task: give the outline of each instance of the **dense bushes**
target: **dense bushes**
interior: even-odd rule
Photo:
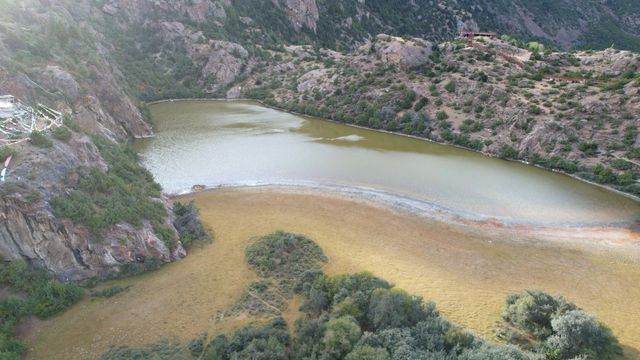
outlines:
[[[575,304],[567,302],[564,298],[554,296],[538,291],[527,291],[521,294],[511,295],[507,300],[503,316],[504,324],[497,335],[507,341],[537,352],[545,354],[546,358],[552,360],[576,359],[595,360],[603,360],[614,359],[622,355],[622,350],[617,340],[606,326],[577,308]]]
[[[97,138],[95,142],[109,166],[108,170],[104,172],[96,168],[88,170],[78,169],[84,175],[79,181],[74,190],[65,196],[59,196],[51,198],[51,205],[57,217],[70,219],[77,223],[85,226],[95,238],[100,239],[107,228],[120,222],[126,222],[135,226],[142,226],[145,220],[150,221],[158,231],[165,222],[167,214],[163,204],[159,200],[161,188],[154,180],[152,175],[138,164],[137,155],[131,147],[124,145],[117,145]],[[172,241],[167,236],[163,236],[170,246]]]
[[[14,327],[17,320],[20,316],[33,315],[43,318],[49,317],[61,312],[81,299],[83,293],[80,288],[72,284],[63,284],[54,280],[43,270],[30,271],[24,261],[15,261],[5,265],[0,265],[0,284],[8,289],[8,295],[0,303],[0,359],[19,359],[24,351],[24,346],[15,338]]]
[[[309,271],[319,271],[323,265],[327,260],[320,247],[312,241],[302,235],[286,233],[280,231],[264,237],[249,246],[246,251],[246,255],[247,261],[251,268],[260,276],[266,278],[272,278],[282,282],[290,282],[289,286],[296,285],[291,283],[293,281],[298,281]]]
[[[209,235],[199,218],[199,212],[193,201],[185,205],[179,202],[174,202],[173,212],[175,216],[173,224],[178,232],[181,241],[184,246],[188,248],[195,241],[200,241],[208,239]]]
[[[363,273],[329,276],[321,272],[320,268],[326,259],[321,250],[314,242],[301,235],[278,232],[259,239],[247,248],[246,255],[251,267],[261,276],[261,286],[270,286],[268,280],[276,279],[275,283],[296,284],[291,288],[305,298],[300,310],[306,313],[295,322],[293,336],[288,332],[286,322],[275,312],[276,318],[265,326],[244,328],[232,334],[209,338],[206,334],[185,344],[167,340],[138,349],[122,347],[112,349],[101,357],[102,360],[127,359],[198,359],[223,360],[242,359],[397,360],[429,359],[434,360],[516,360],[610,359],[621,352],[616,340],[607,328],[562,298],[535,291],[509,296],[504,314],[505,326],[501,335],[506,340],[538,353],[527,352],[513,345],[498,345],[486,342],[443,318],[433,304],[414,296],[369,273]],[[254,282],[249,291],[257,290]],[[279,297],[287,294],[285,288]]]
[[[249,264],[265,281],[274,277],[294,285],[293,289],[305,298],[300,309],[305,315],[296,320],[293,335],[288,332],[286,322],[279,316],[263,327],[247,327],[232,334],[209,338],[206,334],[183,345],[176,341],[165,341],[137,349],[125,347],[114,348],[102,356],[101,360],[130,359],[191,359],[226,360],[240,359],[397,360],[519,360],[612,359],[622,352],[616,340],[606,327],[562,298],[535,291],[509,296],[503,316],[504,325],[499,335],[505,340],[534,352],[527,352],[513,345],[498,345],[486,342],[443,318],[434,305],[393,286],[386,281],[366,272],[331,276],[321,273],[320,268],[326,259],[321,250],[314,242],[301,235],[278,232],[259,239],[247,248],[246,254]]]
[[[259,275],[260,279],[252,283],[233,308],[226,312],[227,317],[242,312],[247,312],[254,315],[263,314],[279,315],[286,306],[286,300],[292,297],[305,278],[313,277],[320,272],[322,267],[327,260],[321,249],[312,241],[301,235],[280,232],[276,232],[259,239],[247,248],[245,254],[249,266]]]

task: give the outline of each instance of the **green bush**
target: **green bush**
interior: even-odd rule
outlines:
[[[57,127],[52,130],[52,136],[57,139],[61,141],[67,142],[71,137],[72,134],[70,130],[65,126],[59,126],[61,127]]]
[[[445,90],[449,92],[450,93],[454,93],[456,90],[456,85],[455,81],[449,81],[445,86]]]
[[[150,221],[158,231],[164,223],[168,213],[159,199],[160,195],[160,187],[154,180],[152,175],[139,165],[136,153],[128,145],[118,145],[96,139],[96,144],[109,166],[106,173],[96,168],[84,171],[84,175],[75,189],[65,196],[59,196],[51,198],[51,204],[55,216],[61,218],[67,218],[86,227],[96,239],[101,239],[103,232],[109,227],[121,222],[126,222],[132,225],[140,227],[145,220]],[[169,234],[163,231],[162,236]],[[77,171],[83,172],[82,168]]]
[[[449,117],[450,116],[446,113],[447,112],[443,110],[438,112],[437,111],[436,117],[438,121],[443,121],[448,119]]]
[[[14,155],[15,155],[15,149],[11,147],[7,146],[4,146],[0,148],[0,162],[4,162],[9,156]]]
[[[540,291],[529,291],[509,296],[503,314],[504,326],[499,330],[498,337],[531,350],[545,354],[547,359],[552,360],[584,359],[593,360],[613,360],[624,354],[617,340],[608,328],[593,317],[586,314],[564,298],[550,295]]]
[[[42,148],[47,148],[52,146],[53,144],[51,140],[42,132],[38,131],[33,131],[30,135],[30,141],[32,145]]]
[[[184,246],[188,248],[195,241],[204,241],[210,238],[210,237],[199,218],[199,212],[193,201],[185,205],[179,202],[174,203],[173,211],[175,218],[173,224],[178,232],[181,241]]]
[[[14,327],[19,317],[27,315],[33,315],[44,318],[58,314],[77,302],[82,298],[83,292],[79,287],[73,284],[63,284],[51,278],[46,271],[38,269],[30,270],[25,261],[15,261],[0,266],[0,284],[7,289],[9,293],[18,294],[3,298],[0,302],[0,359],[19,359],[24,352],[25,348],[19,340],[15,338]]]
[[[503,159],[518,159],[519,157],[519,151],[510,145],[506,144],[503,144],[500,149],[499,153],[499,157]]]
[[[623,354],[623,351],[617,340],[608,327],[597,321],[594,317],[590,316],[579,310],[572,310],[562,315],[555,317],[552,321],[553,334],[544,343],[546,355],[550,359],[554,360],[575,359],[580,358],[590,360],[612,360],[620,358]]]
[[[583,142],[578,145],[578,149],[582,152],[587,156],[593,156],[597,153],[599,145],[597,143],[593,142]]]

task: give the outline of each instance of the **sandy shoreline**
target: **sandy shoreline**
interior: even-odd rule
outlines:
[[[577,245],[589,250],[598,251],[602,250],[619,252],[625,256],[640,260],[640,234],[633,229],[631,224],[626,223],[616,224],[541,224],[533,222],[516,222],[512,220],[461,212],[437,205],[427,201],[368,188],[308,183],[307,184],[255,184],[251,185],[241,184],[213,187],[205,187],[178,194],[169,195],[171,199],[193,198],[211,192],[235,191],[249,193],[289,194],[315,196],[345,200],[396,212],[405,216],[413,216],[456,226],[460,226],[481,231],[498,231],[509,237],[522,241],[535,242],[544,241],[562,246]]]

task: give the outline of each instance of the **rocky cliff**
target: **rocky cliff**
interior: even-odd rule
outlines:
[[[99,240],[85,227],[54,215],[50,199],[71,194],[78,185],[79,169],[96,168],[107,172],[110,167],[91,139],[96,136],[116,142],[153,135],[142,101],[183,97],[255,97],[276,106],[349,123],[419,136],[467,147],[495,155],[530,161],[542,166],[580,174],[586,178],[639,194],[638,177],[639,66],[637,54],[621,51],[563,53],[511,38],[482,40],[487,52],[453,39],[460,30],[492,30],[514,34],[558,47],[592,44],[599,47],[611,45],[640,49],[639,6],[614,2],[565,0],[557,2],[437,0],[396,1],[234,0],[156,0],[60,1],[30,0],[6,4],[0,16],[0,94],[12,94],[26,104],[43,103],[66,114],[74,130],[68,140],[51,139],[52,147],[39,148],[28,142],[17,144],[7,183],[1,186],[0,253],[7,259],[23,257],[67,279],[80,279],[115,272],[119,266],[151,257],[169,261],[185,256],[181,245],[169,250],[148,221],[137,227],[123,222],[108,227]],[[545,78],[548,73],[558,76],[598,79],[602,82]],[[517,61],[507,61],[497,53],[507,54]]]

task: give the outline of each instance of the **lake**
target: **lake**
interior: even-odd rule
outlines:
[[[318,187],[375,196],[425,211],[440,210],[469,218],[514,223],[552,225],[629,225],[640,220],[640,203],[612,191],[559,174],[523,164],[488,157],[474,152],[409,137],[362,129],[274,110],[249,101],[176,101],[156,104],[151,107],[156,133],[154,138],[136,140],[135,146],[142,156],[144,165],[152,172],[165,191],[171,193],[185,193],[198,183],[210,187],[276,185]]]

